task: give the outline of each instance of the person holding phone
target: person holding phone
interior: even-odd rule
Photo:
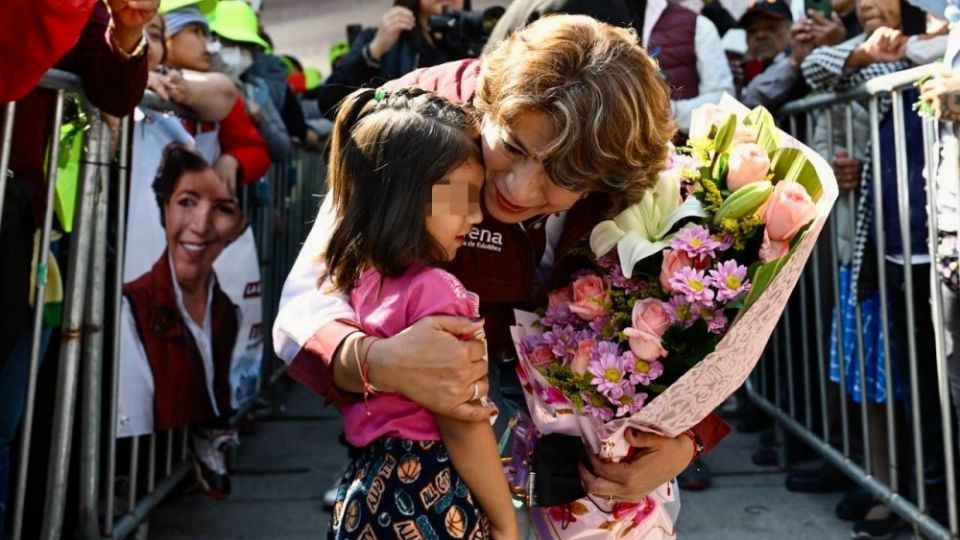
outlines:
[[[333,120],[340,102],[355,89],[366,86],[376,86],[398,78],[418,68],[428,67],[463,58],[460,54],[435,42],[430,35],[428,24],[430,16],[442,14],[444,10],[457,12],[471,9],[470,0],[395,0],[394,5],[383,14],[378,26],[363,29],[352,42],[350,51],[324,83],[313,92],[307,92],[307,98],[317,98],[320,111],[327,117]]]

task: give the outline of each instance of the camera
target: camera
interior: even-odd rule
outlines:
[[[505,11],[504,7],[494,6],[481,10],[452,12],[446,7],[441,15],[430,15],[428,23],[428,30],[431,36],[437,44],[457,54],[463,58],[478,57],[497,23]]]

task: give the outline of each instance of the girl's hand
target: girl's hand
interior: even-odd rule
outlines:
[[[906,51],[907,37],[899,30],[887,27],[881,27],[874,31],[863,44],[857,48],[861,50],[875,62],[892,62],[901,60],[905,57]]]
[[[373,60],[379,61],[393,46],[399,39],[401,32],[413,30],[416,26],[416,19],[412,11],[404,7],[398,6],[394,6],[384,14],[375,36],[369,45],[369,53]]]

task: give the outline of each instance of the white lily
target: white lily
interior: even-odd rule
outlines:
[[[639,203],[632,205],[611,220],[601,222],[593,229],[590,239],[591,249],[597,257],[604,255],[616,245],[624,276],[630,278],[637,262],[662,250],[668,246],[676,233],[668,234],[678,221],[690,217],[706,218],[707,214],[699,201],[692,196],[682,201],[680,170],[674,169],[661,172],[654,188],[646,192]]]

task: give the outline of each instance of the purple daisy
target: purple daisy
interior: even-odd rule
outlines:
[[[568,305],[562,305],[560,306],[548,307],[543,318],[541,320],[542,324],[549,327],[575,325],[582,322],[581,318],[571,312]]]
[[[591,382],[599,392],[611,399],[616,399],[622,396],[629,383],[627,378],[626,367],[618,350],[613,354],[601,352],[588,363],[588,371],[594,376]],[[598,351],[605,343],[600,343],[597,347]]]
[[[710,313],[710,318],[704,317],[707,322],[707,328],[709,332],[716,334],[722,334],[729,324],[729,320],[724,313],[723,310],[717,310]]]
[[[715,252],[722,246],[721,242],[717,241],[706,227],[696,225],[694,226],[685,228],[678,232],[670,244],[672,248],[686,252],[691,259],[706,256],[711,257],[715,257]]]
[[[606,398],[601,394],[590,392],[584,392],[581,395],[585,403],[584,411],[603,422],[607,422],[613,419],[613,412],[609,406]]]
[[[700,307],[694,303],[687,302],[685,297],[681,295],[673,296],[666,304],[665,307],[670,315],[673,323],[682,323],[684,328],[688,328],[694,324],[699,318],[700,312]]]
[[[714,291],[711,287],[713,283],[712,279],[703,271],[688,267],[684,267],[679,270],[669,279],[669,283],[677,293],[684,295],[687,302],[695,302],[707,307],[711,306],[715,295]]]
[[[573,358],[577,350],[579,341],[579,333],[571,326],[567,325],[565,326],[554,326],[552,330],[548,331],[543,334],[543,341],[550,347],[552,352],[565,363],[569,363]]]
[[[643,407],[648,396],[646,393],[637,393],[632,386],[627,388],[623,395],[615,401],[617,408],[615,415],[617,417],[624,417],[632,415],[640,411]]]
[[[750,285],[746,279],[747,267],[739,264],[734,260],[729,260],[715,266],[715,269],[709,271],[709,276],[717,290],[716,301],[724,303],[734,300],[749,289]]]
[[[632,385],[641,384],[649,387],[652,381],[660,377],[663,373],[663,364],[657,360],[650,361],[644,360],[631,355],[629,374],[629,380]]]

